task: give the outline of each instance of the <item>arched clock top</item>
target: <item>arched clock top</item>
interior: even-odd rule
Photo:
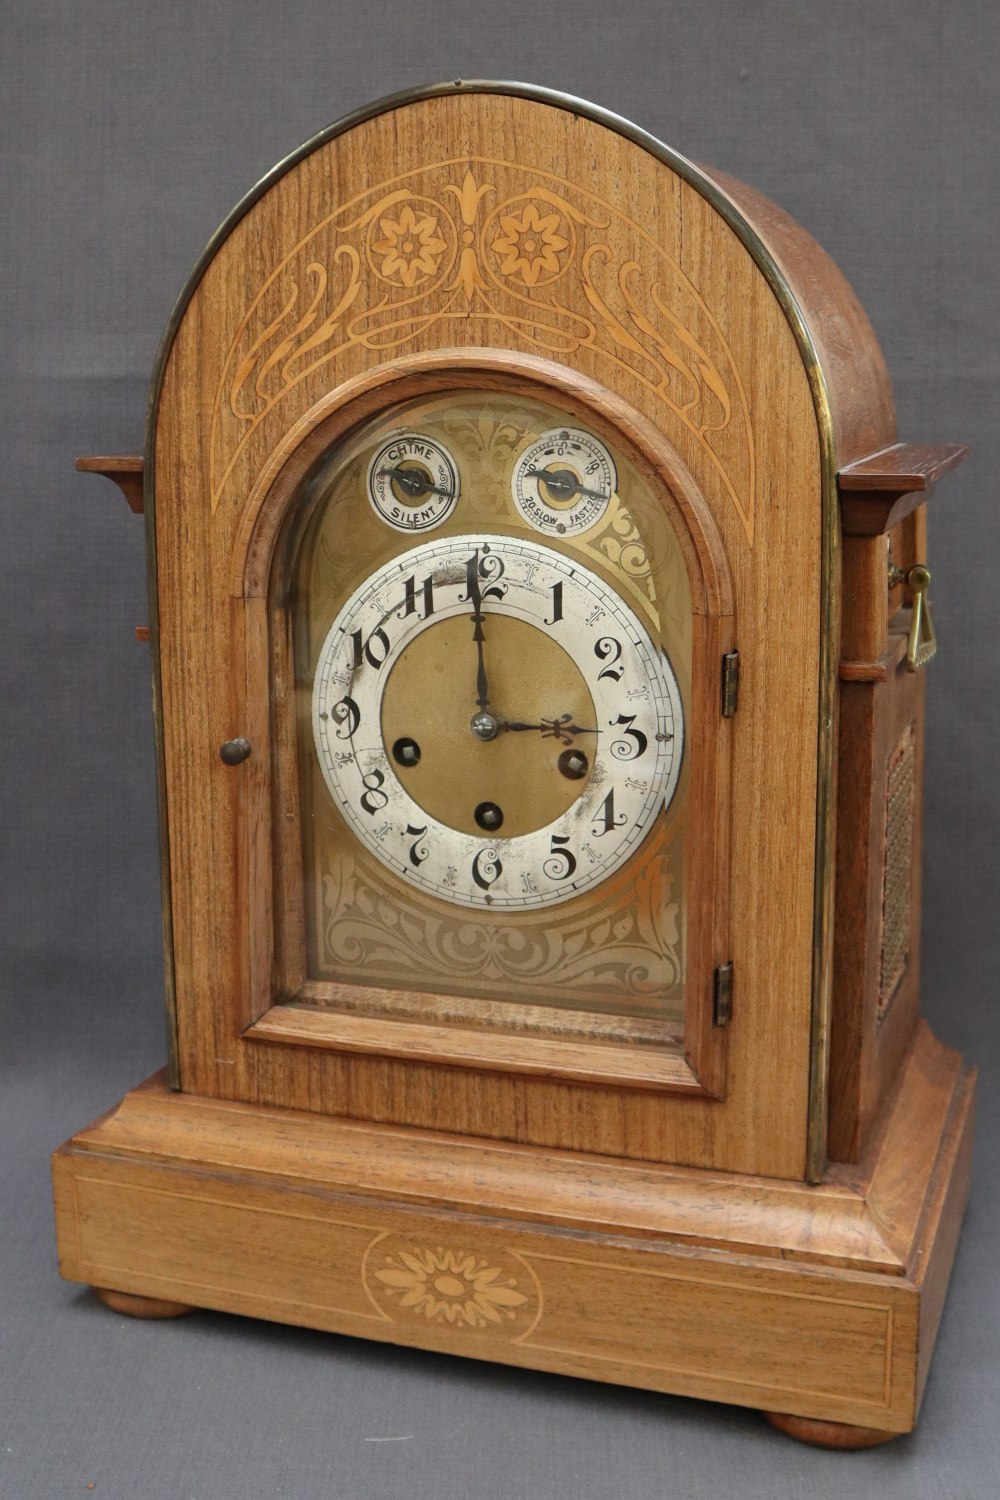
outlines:
[[[213,398],[210,446],[210,496],[213,509],[221,502],[247,444],[261,425],[281,427],[281,407],[295,406],[296,388],[337,384],[354,351],[386,361],[431,340],[489,346],[506,337],[524,354],[586,360],[607,383],[608,367],[627,365],[655,403],[662,403],[696,443],[715,472],[752,545],[756,488],[756,446],[743,378],[714,311],[677,259],[613,202],[563,177],[519,162],[470,155],[469,159],[430,162],[372,185],[317,219],[252,293],[221,368]]]
[[[631,359],[650,390],[675,411],[716,468],[752,542],[756,463],[745,383],[722,325],[726,311],[707,302],[697,269],[669,250],[644,211],[635,217],[635,193],[611,188],[601,197],[591,178],[574,183],[540,165],[471,154],[418,165],[354,192],[329,189],[325,204],[262,266],[259,282],[249,276],[212,396],[211,503],[217,505],[242,449],[291,388],[323,369],[331,385],[351,348],[401,352],[432,322],[478,321],[518,327],[525,352],[592,351],[596,363]],[[848,463],[893,442],[896,424],[886,370],[868,320],[843,275],[802,227],[756,191],[715,169],[698,166],[623,119],[581,100],[522,85],[462,82],[389,98],[338,122],[302,146],[250,191],[216,233],[188,281],[165,334],[154,376],[153,412],[178,332],[216,257],[286,177],[317,151],[380,116],[393,117],[433,101],[505,98],[598,124],[660,163],[697,192],[734,233],[783,307],[827,418],[836,463]],[[586,307],[575,311],[559,299],[559,285],[574,264],[586,288]],[[609,217],[635,231],[630,253],[620,254],[606,241]],[[528,173],[506,192],[491,176]]]

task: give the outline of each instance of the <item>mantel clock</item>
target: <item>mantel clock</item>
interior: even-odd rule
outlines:
[[[165,1315],[198,1306],[758,1408],[793,1435],[845,1447],[880,1441],[914,1426],[966,1196],[974,1076],[917,1018],[924,665],[933,654],[924,516],[929,491],[965,450],[898,442],[886,369],[865,316],[839,272],[801,227],[749,188],[685,160],[621,120],[579,101],[516,85],[459,82],[381,102],[335,125],[286,160],[245,199],[213,239],[178,302],[155,369],[145,458],[80,460],[118,480],[147,525],[162,836],[170,1064],[54,1155],[61,1270],[127,1312]]]

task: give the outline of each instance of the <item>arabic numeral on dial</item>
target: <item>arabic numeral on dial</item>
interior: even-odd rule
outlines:
[[[488,544],[484,544],[481,557],[478,547],[466,561],[466,599],[474,602],[477,598],[481,601],[492,599],[502,601],[507,589],[507,584],[498,582],[505,575],[505,565],[502,558],[490,552]],[[480,578],[491,586],[480,589],[479,583]]]
[[[547,877],[552,880],[562,880],[569,879],[577,869],[577,858],[566,846],[571,842],[568,836],[552,835],[550,849],[552,857],[544,861],[542,868]]]
[[[330,711],[330,716],[340,727],[336,732],[336,737],[342,739],[351,739],[356,732],[360,724],[361,717],[360,710],[356,702],[350,696],[346,696],[333,705]]]
[[[476,885],[484,891],[488,891],[502,875],[503,865],[496,850],[492,847],[479,850],[472,863],[472,877]]]
[[[595,643],[594,653],[599,659],[608,663],[598,675],[598,680],[609,679],[619,683],[624,673],[624,666],[619,664],[622,653],[622,645],[616,638],[608,637],[602,637]]]
[[[361,794],[360,805],[368,814],[372,816],[387,805],[389,800],[388,795],[381,789],[385,781],[385,777],[382,771],[377,768],[362,776],[362,783],[366,790]]]
[[[422,842],[424,836],[427,832],[427,826],[417,827],[408,824],[405,832],[407,836],[414,836],[414,841],[409,850],[409,861],[416,868],[429,857],[429,850],[426,844]]]
[[[484,543],[483,550],[483,556],[479,564],[479,575],[485,580],[491,582],[497,586],[483,591],[483,597],[494,597],[500,600],[506,592],[508,585],[499,583],[506,571],[505,564],[500,556],[491,553],[489,545]]]
[[[360,669],[365,660],[376,670],[383,665],[390,651],[390,642],[384,630],[379,626],[365,641],[361,628],[353,631],[351,637],[353,648],[353,670]]]
[[[396,614],[401,618],[417,613],[418,601],[418,594],[415,576],[411,575],[404,582],[404,600],[402,608]],[[433,588],[433,577],[429,574],[420,584],[421,618],[427,620],[434,611]]]
[[[602,837],[626,823],[626,815],[615,816],[614,789],[612,788],[602,803],[597,815],[592,831],[594,837]]]
[[[638,759],[643,755],[648,746],[648,737],[641,731],[633,727],[636,715],[619,715],[616,720],[608,720],[612,727],[619,725],[625,726],[624,735],[628,737],[615,740],[611,745],[611,754],[619,760]]]

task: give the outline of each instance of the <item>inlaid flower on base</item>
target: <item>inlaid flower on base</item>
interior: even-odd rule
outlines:
[[[386,1256],[384,1266],[372,1274],[385,1288],[385,1294],[399,1309],[407,1309],[432,1321],[480,1329],[512,1319],[528,1299],[517,1287],[515,1279],[500,1268],[470,1253],[414,1246]]]

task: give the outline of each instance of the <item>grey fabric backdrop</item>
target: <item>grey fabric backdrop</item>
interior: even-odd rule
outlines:
[[[0,1141],[5,1154],[0,1343],[0,1495],[5,1500],[266,1500],[412,1500],[867,1496],[976,1500],[998,1494],[996,1201],[990,1176],[1000,1139],[991,1068],[997,1053],[998,698],[997,313],[1000,29],[993,0],[833,0],[827,5],[743,0],[468,0],[462,7],[400,0],[154,1],[8,0],[3,11],[2,517],[0,533],[2,824]],[[47,1176],[47,1152],[163,1060],[154,785],[146,651],[131,636],[145,616],[142,526],[105,482],[72,474],[75,454],[140,447],[148,372],[171,305],[209,233],[264,170],[332,119],[387,91],[461,75],[522,78],[596,99],[690,155],[755,184],[801,220],[841,263],[869,311],[892,369],[904,437],[971,442],[975,455],[934,504],[932,559],[941,652],[931,671],[926,846],[925,1008],[941,1036],[984,1065],[977,1181],[918,1435],[870,1455],[828,1456],[774,1435],[751,1413],[438,1358],[207,1314],[161,1326],[120,1319],[56,1277]]]

